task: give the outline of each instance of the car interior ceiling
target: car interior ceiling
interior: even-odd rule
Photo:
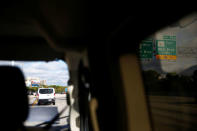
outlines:
[[[80,127],[83,131],[86,126],[90,126],[91,120],[87,123],[83,121],[90,118],[89,109],[88,96],[91,92],[91,96],[96,98],[99,104],[97,113],[99,126],[100,130],[111,130],[115,131],[122,130],[130,130],[130,124],[127,115],[127,106],[125,106],[124,90],[121,88],[123,84],[120,71],[119,58],[124,54],[137,54],[138,44],[139,42],[149,35],[166,26],[173,23],[186,15],[195,11],[192,7],[186,10],[182,10],[182,5],[175,8],[169,7],[167,10],[165,5],[159,7],[151,5],[147,6],[143,9],[144,11],[135,10],[136,6],[140,8],[140,4],[134,5],[136,4],[131,5],[127,3],[110,1],[105,2],[101,1],[97,2],[91,1],[69,1],[59,0],[61,1],[33,0],[28,2],[22,0],[16,1],[12,0],[6,2],[0,6],[0,43],[1,41],[0,56],[0,60],[8,60],[37,61],[41,60],[48,61],[56,59],[71,60],[73,56],[68,53],[76,52],[80,54],[80,61],[75,70],[75,66],[69,66],[71,73],[71,77],[77,77],[78,81],[72,81],[79,86],[80,107],[81,123]],[[87,51],[88,64],[87,68],[83,58],[83,51]],[[86,90],[85,83],[90,83],[92,88]],[[155,14],[156,9],[161,15]],[[153,7],[155,10],[148,10]]]

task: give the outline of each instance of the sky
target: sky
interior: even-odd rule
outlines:
[[[16,66],[20,68],[24,74],[25,78],[30,77],[35,77],[40,79],[41,80],[46,80],[46,84],[49,85],[56,85],[67,86],[67,83],[69,79],[69,73],[67,64],[64,61],[60,60],[57,60],[53,61],[48,61],[50,62],[40,61],[29,62],[19,61],[0,61],[0,65],[12,65]]]

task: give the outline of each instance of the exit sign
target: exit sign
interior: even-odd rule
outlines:
[[[156,59],[161,59],[165,60],[163,59],[170,60],[176,60],[177,56],[176,58],[176,36],[163,35],[163,39],[159,40],[156,40]]]

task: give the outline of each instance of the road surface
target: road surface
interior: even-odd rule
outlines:
[[[148,97],[152,123],[155,131],[196,131],[197,129],[197,104],[196,100],[192,97],[184,97],[164,96],[150,96]],[[66,106],[66,96],[61,94],[56,94],[56,105],[34,105],[30,105],[30,111],[29,116],[26,122],[25,121],[25,125],[30,126],[34,126],[43,122],[51,119]],[[59,117],[63,119],[61,119],[57,121],[56,122],[53,126],[64,126],[68,124],[68,122],[69,108],[67,108],[65,112]],[[29,103],[31,104],[35,101],[36,97],[34,96],[29,96]]]
[[[148,97],[149,99],[150,111],[152,115],[153,127],[155,127],[155,131],[196,131],[197,129],[197,103],[193,97],[183,97],[163,96],[150,96]]]
[[[64,94],[56,94],[56,104],[54,105],[50,104],[44,105],[37,105],[36,96],[30,95],[32,96],[28,96],[29,98],[29,114],[27,119],[25,123],[26,126],[35,126],[44,122],[49,121],[54,118],[55,115],[60,112],[66,107],[67,107],[63,114],[61,115],[59,120],[57,120],[53,126],[55,126],[64,127],[68,125],[68,122],[69,108],[66,103],[66,95]],[[44,126],[43,124],[42,126]]]

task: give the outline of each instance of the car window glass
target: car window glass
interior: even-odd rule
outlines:
[[[53,90],[51,89],[40,89],[39,92],[41,94],[49,94],[53,93]]]
[[[156,131],[164,131],[171,130],[169,131],[186,130],[197,130],[196,124],[197,124],[196,118],[197,112],[197,14],[195,13],[183,18],[175,23],[164,28],[158,31],[142,41],[141,40],[139,55],[144,83],[145,91],[150,109],[151,119],[152,119],[153,127]]]

